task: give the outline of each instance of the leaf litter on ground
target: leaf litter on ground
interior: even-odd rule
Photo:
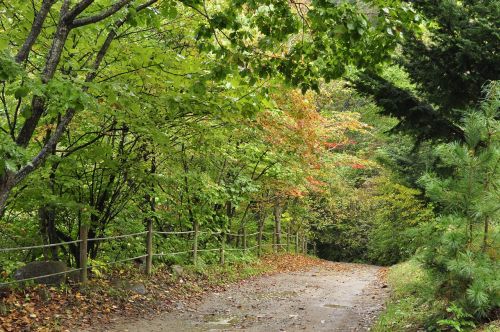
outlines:
[[[95,326],[103,326],[123,317],[129,318],[153,316],[165,311],[178,310],[189,310],[189,304],[199,302],[206,292],[223,292],[226,286],[232,283],[243,283],[258,276],[289,272],[307,271],[315,267],[320,267],[348,272],[355,267],[330,262],[306,255],[278,254],[269,254],[252,263],[235,263],[225,268],[215,267],[207,267],[204,271],[188,268],[182,276],[176,276],[167,266],[157,269],[152,276],[147,278],[136,269],[124,269],[112,271],[108,275],[93,279],[84,285],[64,285],[60,287],[54,287],[43,285],[33,285],[0,291],[0,332],[32,332],[67,331]],[[144,295],[121,289],[114,284],[115,280],[128,280],[144,284],[147,291]]]

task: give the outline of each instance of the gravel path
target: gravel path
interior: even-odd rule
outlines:
[[[150,320],[117,323],[112,327],[107,327],[106,331],[155,332],[242,331],[257,331],[261,332],[282,331],[368,331],[374,320],[383,308],[383,304],[388,293],[379,276],[383,268],[368,265],[332,263],[305,272],[280,274],[256,278],[239,284],[232,285],[224,292],[207,295],[201,303],[185,306],[180,304],[177,309]]]

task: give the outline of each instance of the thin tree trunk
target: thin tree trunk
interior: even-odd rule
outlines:
[[[154,216],[148,216],[145,221],[145,224],[147,232],[147,240],[146,245],[147,249],[146,270],[146,274],[150,275],[152,271],[153,239],[153,222]],[[151,187],[152,194],[146,194],[145,200],[148,205],[150,212],[154,214],[156,210],[156,203],[154,195],[154,184],[152,184]],[[151,175],[156,173],[156,165],[154,156],[151,160],[151,164],[150,173]]]
[[[57,242],[57,236],[55,226],[56,211],[56,207],[52,204],[45,203],[39,210],[39,216],[41,233],[43,234],[44,241],[48,244],[52,244]],[[54,196],[56,194],[55,190],[55,186],[56,172],[60,163],[56,162],[51,165],[49,179],[49,189]],[[58,247],[53,247],[47,248],[44,253],[47,259],[58,260]],[[50,138],[51,132],[49,129],[46,133],[45,142]],[[56,155],[55,146],[51,151],[51,155]]]
[[[54,206],[45,204],[39,210],[40,231],[42,235],[44,244],[52,244],[57,243],[57,235],[55,229],[55,216],[56,212]],[[46,259],[55,261],[59,260],[58,257],[58,246],[52,246],[44,249],[44,255]]]
[[[262,235],[264,227],[264,222],[265,218],[261,215],[263,214],[259,212],[258,215],[258,233],[257,237],[258,249],[258,256],[260,257],[262,254]]]
[[[4,215],[7,204],[7,200],[11,191],[15,184],[14,178],[14,174],[12,172],[8,171],[1,177],[0,178],[0,220]]]
[[[275,222],[275,229],[274,233],[275,237],[275,241],[276,251],[279,251],[281,242],[281,221],[282,213],[283,209],[279,201],[277,201],[273,209],[274,218]]]
[[[32,47],[42,30],[43,24],[52,6],[57,0],[44,0],[39,10],[36,15],[29,34],[15,58],[16,62],[20,63],[27,60]]]

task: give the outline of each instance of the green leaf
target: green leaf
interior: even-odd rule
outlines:
[[[19,87],[14,93],[14,95],[16,99],[20,99],[28,95],[29,92],[29,88],[25,86],[23,87]]]
[[[17,167],[16,163],[12,160],[7,159],[7,160],[4,161],[5,167],[8,171],[15,172],[17,171]]]
[[[165,2],[163,6],[161,7],[160,11],[163,16],[169,19],[175,19],[178,15],[178,11],[176,7],[175,3],[169,2]]]
[[[206,86],[204,81],[197,81],[192,87],[192,91],[197,94],[202,95],[206,93]]]

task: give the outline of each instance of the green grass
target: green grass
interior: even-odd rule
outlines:
[[[269,271],[271,267],[263,265],[256,257],[248,255],[240,258],[241,262],[234,259],[229,260],[226,264],[222,266],[218,264],[208,265],[202,262],[196,266],[191,265],[183,267],[190,273],[200,275],[207,279],[212,284],[220,285],[245,279],[262,274]]]
[[[410,260],[396,265],[390,268],[387,279],[392,291],[391,297],[388,302],[386,309],[379,317],[373,329],[374,332],[402,332],[425,331],[444,331],[433,323],[445,317],[446,308],[449,304],[444,300],[440,300],[435,297],[437,292],[436,285],[431,276],[419,263],[415,258]],[[477,327],[473,332],[500,332],[500,321],[497,320]]]
[[[378,332],[418,331],[423,329],[427,322],[431,321],[433,317],[443,311],[445,307],[445,303],[436,300],[434,296],[436,292],[435,286],[430,275],[424,270],[416,260],[412,260],[393,266],[390,270],[388,276],[388,282],[392,290],[392,294],[386,309],[379,318],[374,327],[373,331]]]

